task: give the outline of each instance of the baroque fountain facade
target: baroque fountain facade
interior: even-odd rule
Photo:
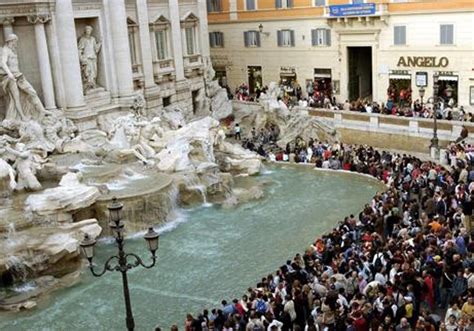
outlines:
[[[201,53],[183,56],[181,45],[181,32],[192,29],[203,36],[207,35],[204,1],[181,7],[176,0],[166,3],[166,11],[158,5],[147,10],[147,1],[135,0],[133,12],[139,24],[130,30],[130,8],[122,1],[113,1],[115,15],[111,14],[110,1],[85,3],[66,0],[36,2],[27,6],[0,6],[0,15],[10,15],[11,19],[3,18],[4,32],[0,71],[4,104],[3,119],[0,125],[0,216],[0,280],[3,288],[33,279],[37,285],[34,291],[0,298],[0,309],[15,310],[34,307],[38,296],[73,282],[82,266],[78,245],[86,232],[94,238],[107,236],[107,205],[114,196],[124,203],[128,231],[136,232],[167,221],[175,206],[210,201],[229,207],[262,196],[262,191],[256,187],[234,189],[234,175],[257,175],[262,169],[262,158],[228,141],[220,122],[232,115],[248,133],[253,126],[259,128],[274,124],[279,129],[282,146],[294,139],[297,134],[334,140],[332,130],[303,112],[290,113],[284,104],[277,101],[277,87],[272,83],[267,96],[262,97],[260,112],[242,108],[235,113],[224,89],[219,87],[210,64],[207,43],[195,46]],[[140,29],[149,28],[170,34],[173,46],[173,70],[164,71],[160,60],[158,73],[152,69],[150,39]],[[133,61],[135,50],[125,38],[139,38],[142,75],[135,75]],[[36,57],[30,62],[30,56],[27,29],[35,30]],[[157,21],[151,21],[146,12],[156,12]],[[30,68],[34,62],[38,62],[39,76]],[[160,10],[169,14],[158,15]]]

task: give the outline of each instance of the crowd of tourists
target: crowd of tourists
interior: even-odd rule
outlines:
[[[387,91],[387,101],[383,103],[376,102],[366,98],[361,98],[351,101],[347,100],[343,103],[338,103],[332,93],[331,85],[329,80],[316,80],[307,83],[305,94],[297,81],[281,83],[279,97],[290,109],[294,106],[319,108],[370,113],[408,117],[432,118],[437,115],[437,119],[474,122],[474,114],[466,112],[463,106],[457,107],[456,106],[453,98],[439,97],[436,106],[432,103],[423,103],[421,99],[412,100],[412,92],[409,88],[396,94],[393,87],[389,87]],[[250,93],[248,85],[243,84],[235,90],[235,99],[241,101],[258,101],[261,93],[266,91],[268,87],[256,88],[255,93]]]
[[[229,301],[223,300],[221,306],[194,316],[188,315],[183,326],[186,331],[221,330],[225,331],[348,330],[427,330],[474,330],[474,242],[471,238],[470,225],[474,195],[474,148],[461,142],[451,144],[448,149],[450,164],[449,168],[408,155],[379,151],[369,146],[352,146],[339,143],[334,144],[300,139],[282,152],[291,160],[314,163],[316,167],[348,170],[373,176],[386,184],[386,190],[375,195],[359,214],[346,216],[332,231],[319,237],[301,254],[296,254],[275,272],[264,277],[241,297]],[[257,133],[257,139],[270,139],[268,132]],[[315,215],[315,221],[324,214]]]

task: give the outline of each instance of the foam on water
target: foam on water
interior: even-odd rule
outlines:
[[[36,289],[37,288],[37,284],[35,282],[31,281],[14,287],[13,286],[12,290],[18,293],[24,293],[32,291]]]

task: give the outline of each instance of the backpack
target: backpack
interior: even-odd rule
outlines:
[[[262,299],[258,299],[256,305],[256,312],[264,314],[266,312],[267,308],[265,301]]]

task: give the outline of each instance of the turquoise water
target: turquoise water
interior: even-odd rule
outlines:
[[[129,281],[136,325],[136,330],[152,330],[157,324],[167,331],[175,322],[182,330],[186,313],[196,313],[219,304],[222,299],[230,299],[241,296],[249,286],[254,286],[262,277],[275,270],[297,252],[301,252],[317,237],[331,228],[346,215],[358,212],[382,186],[373,180],[357,175],[315,171],[310,168],[284,166],[280,167],[271,167],[269,173],[259,178],[274,182],[266,188],[265,199],[246,204],[235,209],[225,209],[214,207],[184,210],[174,223],[167,224],[160,239],[159,257],[157,266],[151,269],[136,268],[129,273]],[[85,271],[79,283],[71,287],[54,293],[37,308],[28,312],[0,315],[0,330],[124,330],[126,325],[120,274],[110,273],[96,279]],[[137,253],[146,260],[148,253],[143,239],[132,239],[127,241],[126,250]],[[104,261],[106,256],[116,252],[113,244],[104,244],[96,249],[98,263]]]

